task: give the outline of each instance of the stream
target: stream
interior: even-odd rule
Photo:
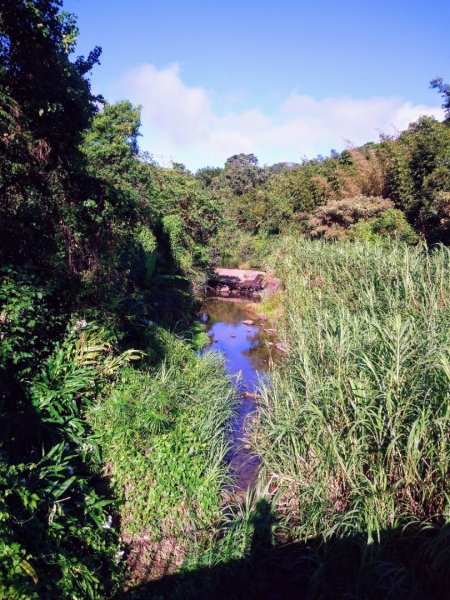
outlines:
[[[205,346],[203,351],[212,350],[221,352],[225,357],[225,366],[229,374],[233,376],[239,393],[239,400],[231,423],[230,446],[227,458],[234,481],[234,491],[245,491],[256,483],[260,458],[253,454],[244,440],[249,421],[256,410],[257,402],[256,394],[261,380],[267,380],[270,364],[274,357],[274,331],[257,313],[257,303],[244,300],[209,298],[203,302],[200,313],[200,318],[206,325],[210,343]]]

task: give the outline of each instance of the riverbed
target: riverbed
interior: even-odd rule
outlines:
[[[245,439],[250,421],[255,415],[260,384],[268,380],[270,368],[275,357],[274,331],[257,311],[258,303],[235,299],[225,299],[209,298],[203,303],[199,317],[206,325],[210,342],[205,346],[204,351],[211,350],[221,352],[225,358],[225,366],[228,372],[234,379],[238,392],[238,403],[231,423],[230,448],[227,458],[234,481],[234,490],[244,491],[256,483],[259,462],[259,456],[253,454]]]

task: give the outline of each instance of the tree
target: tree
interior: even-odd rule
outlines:
[[[89,80],[85,76],[99,60],[101,49],[96,47],[87,58],[79,57],[72,63],[68,57],[74,46],[78,32],[73,16],[58,11],[62,4],[60,0],[38,0],[33,2],[17,0],[5,4],[0,10],[0,81],[3,94],[3,107],[9,113],[8,99],[12,100],[20,116],[20,125],[29,130],[35,143],[44,148],[52,164],[58,161],[68,162],[80,141],[82,131],[87,128],[96,109],[96,97],[91,93]]]
[[[1,4],[0,13],[0,217],[3,226],[0,244],[0,260],[21,265],[31,261],[46,268],[55,268],[55,259],[62,259],[72,272],[89,267],[95,253],[93,248],[80,250],[79,232],[74,229],[77,209],[89,195],[89,184],[84,173],[83,158],[79,150],[83,130],[88,127],[96,110],[96,97],[92,95],[86,75],[99,59],[101,49],[95,48],[86,59],[81,57],[72,62],[68,57],[74,46],[77,31],[73,17],[59,11],[61,4],[59,0],[15,1]]]
[[[223,169],[219,167],[214,167],[209,166],[198,169],[194,176],[201,181],[205,187],[211,188],[214,181],[218,181],[221,175],[222,175]]]
[[[438,90],[442,97],[444,101],[442,107],[445,112],[445,122],[450,125],[450,84],[444,82],[442,78],[438,77],[433,79],[430,83],[430,88]]]
[[[258,158],[253,154],[247,154],[241,153],[230,157],[225,161],[224,174],[228,185],[235,195],[241,195],[263,183],[267,179],[267,175],[264,170],[258,166]]]

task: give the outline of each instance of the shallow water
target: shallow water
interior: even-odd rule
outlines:
[[[225,365],[228,372],[235,377],[240,397],[231,426],[231,447],[227,457],[237,490],[245,490],[255,484],[259,465],[259,457],[251,453],[244,440],[249,421],[256,409],[256,398],[245,397],[246,393],[255,394],[258,389],[259,382],[267,378],[274,351],[268,342],[273,343],[271,333],[263,330],[269,326],[261,322],[256,313],[257,304],[241,300],[230,300],[211,298],[203,303],[200,314],[201,320],[206,323],[210,343],[203,349],[219,351],[225,356]],[[245,324],[244,321],[253,321],[253,324]]]

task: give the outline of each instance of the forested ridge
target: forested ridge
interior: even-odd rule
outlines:
[[[139,148],[140,108],[125,100],[113,104],[90,90],[89,74],[100,66],[100,47],[85,57],[74,57],[77,23],[58,0],[13,0],[0,6],[0,598],[212,597],[265,597],[254,579],[265,582],[267,542],[256,539],[261,522],[268,522],[269,548],[298,544],[285,578],[282,555],[275,557],[274,581],[289,582],[285,597],[445,598],[449,588],[450,332],[450,86],[437,77],[431,83],[443,100],[444,122],[424,116],[400,134],[315,159],[261,166],[255,154],[233,154],[222,167],[206,167],[192,173],[178,162],[164,169]],[[261,403],[248,440],[261,459],[258,486],[239,501],[223,492],[231,481],[226,461],[227,433],[237,394],[217,353],[199,354],[207,336],[195,313],[212,268],[220,264],[268,270],[281,278],[284,288],[263,302],[260,309],[276,319],[287,353],[268,386],[261,384]],[[166,586],[151,588],[151,582],[178,572]]]

